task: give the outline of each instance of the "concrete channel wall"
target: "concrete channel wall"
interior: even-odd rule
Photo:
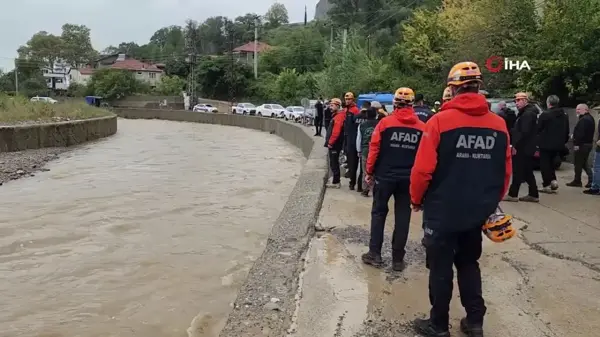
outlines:
[[[281,213],[273,226],[264,251],[252,267],[246,281],[241,288],[225,327],[221,332],[220,337],[266,336],[273,337],[285,336],[291,322],[296,306],[296,296],[299,286],[299,275],[303,267],[303,258],[308,246],[322,204],[328,172],[325,149],[321,139],[315,140],[306,129],[298,125],[275,119],[239,115],[225,114],[198,113],[187,111],[133,109],[117,109],[116,113],[121,117],[135,119],[157,119],[215,124],[241,127],[264,131],[277,135],[301,149],[307,159],[300,176]]]
[[[86,142],[113,135],[117,132],[117,116],[109,116],[84,120],[49,123],[33,124],[9,126],[0,126],[0,152],[10,152],[51,147],[66,147],[80,144]]]

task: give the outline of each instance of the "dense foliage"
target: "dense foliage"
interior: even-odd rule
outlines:
[[[189,19],[183,27],[173,26],[160,29],[151,36],[149,43],[141,46],[133,42],[126,42],[107,48],[103,53],[124,52],[137,59],[166,65],[167,79],[154,91],[161,94],[174,94],[187,88],[187,80],[192,68],[197,81],[195,88],[197,95],[210,98],[278,102],[284,104],[298,104],[302,97],[337,96],[349,90],[359,93],[377,91],[390,91],[400,86],[410,86],[432,101],[440,99],[447,72],[454,62],[466,60],[476,61],[483,69],[488,91],[496,95],[509,95],[518,90],[529,91],[539,97],[552,93],[567,101],[598,101],[597,93],[600,88],[600,46],[597,42],[600,37],[600,0],[505,0],[376,0],[368,1],[330,0],[333,6],[327,20],[289,25],[287,9],[277,2],[265,15],[250,13],[232,20],[221,16],[208,18],[202,24]],[[89,31],[86,27],[66,24],[60,37],[40,31],[20,51],[23,73],[34,65],[62,58],[72,65],[80,65],[96,55],[89,43]],[[95,76],[87,91],[114,97],[150,90],[121,74]],[[254,40],[254,28],[258,28],[259,40],[275,47],[260,55],[258,80],[254,79],[251,65],[232,60],[231,49]],[[486,59],[493,55],[529,62],[531,70],[490,72],[485,69]],[[40,76],[31,71],[21,85],[35,90]],[[11,90],[11,74],[0,77],[0,90]],[[200,55],[194,69],[186,59],[191,54]],[[82,92],[81,88],[75,88],[71,93]]]

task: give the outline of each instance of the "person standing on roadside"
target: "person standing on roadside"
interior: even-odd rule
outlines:
[[[369,185],[373,185],[373,204],[371,214],[371,227],[369,249],[361,258],[364,263],[378,267],[383,265],[381,251],[384,238],[384,231],[385,223],[389,210],[388,205],[390,198],[394,196],[394,206],[395,224],[392,241],[392,270],[401,272],[405,267],[405,247],[408,237],[411,215],[409,187],[410,179],[410,174],[425,124],[418,119],[412,107],[415,98],[414,91],[409,88],[399,88],[394,95],[394,110],[391,115],[381,120],[375,128],[371,138],[366,166],[366,180]]]
[[[526,93],[520,92],[515,95],[515,101],[519,112],[513,128],[511,131],[511,135],[513,158],[513,178],[507,195],[503,200],[509,202],[516,202],[520,201],[527,202],[539,202],[539,194],[536,179],[533,170],[533,157],[536,150],[537,132],[537,118],[538,110],[533,104],[529,103],[529,98]],[[520,198],[518,196],[520,187],[523,182],[528,183],[528,195]]]
[[[583,193],[590,195],[600,195],[600,117],[599,119],[597,129],[597,140],[595,146],[595,152],[593,172],[593,179],[592,184],[589,189],[583,191]]]
[[[313,136],[321,136],[323,123],[324,109],[324,105],[323,98],[319,97],[318,101],[316,102],[315,107],[316,113],[314,121],[315,129],[315,135]]]
[[[330,107],[333,117],[328,129],[326,139],[326,145],[328,148],[329,163],[332,174],[332,181],[326,186],[330,188],[341,188],[340,178],[341,179],[339,156],[344,144],[344,124],[346,116],[344,112],[340,111],[341,105],[341,99],[333,98],[330,103]]]
[[[489,111],[486,98],[478,93],[483,81],[480,69],[474,62],[461,62],[453,67],[448,76],[448,84],[452,89],[453,97],[426,125],[411,173],[410,184],[411,202],[415,211],[424,210],[426,259],[429,271],[429,296],[431,304],[430,318],[414,320],[414,327],[418,334],[429,337],[449,337],[449,311],[453,288],[453,264],[456,268],[461,302],[467,314],[460,322],[460,330],[470,337],[483,337],[483,324],[486,308],[482,294],[482,280],[478,262],[482,253],[482,228],[490,215],[494,213],[508,187],[512,170],[510,145],[508,132],[502,118]]]
[[[378,110],[372,105],[372,107],[366,111],[365,119],[366,119],[363,123],[359,125],[357,136],[356,145],[357,151],[358,151],[361,163],[361,171],[365,177],[366,167],[369,150],[369,146],[371,139],[373,133],[377,124],[378,124],[377,116]],[[370,186],[367,184],[366,179],[364,179],[358,183],[361,183],[363,191],[362,191],[361,195],[368,198],[369,194]]]
[[[344,127],[345,135],[345,149],[348,166],[349,189],[354,191],[357,181],[357,177],[359,162],[358,153],[355,146],[358,129],[358,125],[364,120],[357,116],[360,112],[355,102],[355,98],[353,93],[349,92],[344,95],[344,98],[346,105],[345,109],[341,112],[345,114],[345,123]],[[362,185],[359,184],[359,191],[362,192]]]
[[[560,158],[562,152],[569,139],[569,124],[568,117],[562,108],[558,106],[560,101],[558,96],[552,95],[547,98],[546,102],[548,109],[539,116],[538,121],[538,138],[540,169],[542,177],[542,188],[539,192],[546,193],[556,193],[559,187],[556,176],[555,167],[555,162],[556,158]]]
[[[511,131],[514,126],[515,122],[517,118],[517,115],[513,109],[508,108],[506,102],[501,100],[498,104],[499,113],[497,114],[500,116],[504,119],[508,130]]]
[[[424,104],[424,96],[421,94],[417,94],[415,98],[414,109],[417,116],[421,121],[425,123],[432,117],[434,113],[430,107]]]
[[[330,101],[326,102],[324,111],[323,122],[326,133],[327,133],[332,117],[332,111],[330,107]]]
[[[591,188],[593,177],[593,173],[589,164],[589,156],[594,144],[595,121],[589,112],[589,107],[585,104],[579,104],[576,108],[576,112],[578,116],[578,121],[574,128],[573,135],[574,165],[574,180],[565,185],[572,187],[582,187],[582,171],[585,171],[588,177],[588,182],[585,188]]]

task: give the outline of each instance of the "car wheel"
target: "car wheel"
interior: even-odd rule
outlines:
[[[234,114],[237,114],[237,111],[235,109],[231,112]]]
[[[275,114],[273,112],[271,115],[271,118],[275,118]]]
[[[247,112],[245,111],[241,114],[246,115],[247,115]]]
[[[262,117],[262,113],[260,112],[258,112],[258,116]]]

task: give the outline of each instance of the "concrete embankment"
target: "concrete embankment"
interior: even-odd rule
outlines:
[[[117,132],[117,116],[102,117],[83,120],[70,121],[51,123],[40,123],[0,127],[0,152],[10,152],[53,147],[66,147],[76,145],[112,135]]]
[[[299,287],[299,276],[304,264],[303,260],[322,204],[326,180],[328,172],[326,158],[326,151],[322,144],[322,138],[313,138],[307,130],[301,126],[274,119],[225,114],[196,113],[187,111],[135,109],[117,109],[117,115],[124,118],[141,119],[159,119],[175,121],[204,123],[234,126],[259,130],[275,134],[301,149],[307,160],[300,176],[291,194],[280,215],[274,224],[263,253],[251,269],[246,282],[242,285],[229,318],[220,336],[224,337],[263,336],[279,337],[284,336],[291,325],[296,307],[296,297]]]

